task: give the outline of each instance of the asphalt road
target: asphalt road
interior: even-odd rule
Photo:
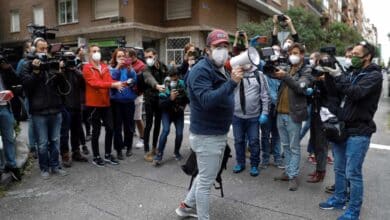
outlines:
[[[53,177],[48,180],[41,180],[36,162],[33,170],[19,184],[15,184],[0,201],[0,219],[4,220],[13,219],[130,219],[134,220],[159,219],[178,219],[174,211],[186,193],[190,178],[183,173],[180,168],[180,162],[173,160],[173,137],[169,136],[163,165],[157,169],[143,160],[143,150],[134,149],[134,155],[124,161],[118,166],[107,165],[103,168],[98,168],[90,163],[75,163],[72,168],[66,169],[71,175],[64,177]],[[318,203],[326,199],[329,195],[323,192],[324,187],[333,183],[333,167],[328,164],[328,172],[324,182],[316,184],[309,184],[305,182],[308,173],[314,170],[314,166],[307,162],[306,144],[308,140],[303,140],[302,148],[301,174],[299,178],[300,186],[297,192],[290,192],[287,188],[287,183],[274,182],[273,177],[280,174],[281,170],[273,167],[262,170],[258,177],[251,177],[247,170],[239,174],[233,174],[231,170],[234,165],[235,159],[230,159],[227,169],[223,174],[225,197],[221,198],[218,190],[212,190],[211,203],[211,219],[235,220],[242,219],[273,219],[277,220],[314,219],[335,219],[343,212],[337,211],[323,211],[318,208]],[[361,215],[361,219],[389,219],[390,213],[390,167],[388,163],[390,155],[390,140],[388,127],[390,107],[390,100],[387,96],[387,82],[384,82],[386,88],[380,103],[375,119],[379,131],[372,137],[372,146],[369,151],[364,164],[364,201]],[[186,124],[182,151],[184,155],[188,155],[188,124]],[[26,138],[26,129],[23,129],[22,138]],[[232,147],[234,142],[230,137],[229,142]],[[102,138],[100,142],[102,147]]]

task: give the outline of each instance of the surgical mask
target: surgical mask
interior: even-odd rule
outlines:
[[[194,63],[195,65],[195,60],[189,60],[188,63],[191,67]]]
[[[301,59],[298,55],[290,55],[289,58],[290,63],[293,65],[295,65],[299,63]]]
[[[273,61],[277,61],[279,58],[279,54],[278,56],[275,52],[275,54],[270,56],[270,60]]]
[[[352,66],[352,62],[350,58],[346,58],[345,61],[345,66],[347,69],[351,67]]]
[[[177,85],[177,82],[175,81],[171,81],[170,84],[170,88],[172,89],[176,89]]]
[[[284,42],[283,49],[284,50],[288,50],[291,45],[291,43],[287,42],[285,44]]]
[[[214,63],[217,67],[222,67],[228,58],[228,49],[223,47],[219,47],[212,50],[212,54],[211,56]]]
[[[351,65],[352,63],[351,67],[355,69],[361,69],[363,65],[363,62],[361,57],[353,56],[351,60]]]
[[[96,52],[92,54],[92,59],[97,62],[101,60],[101,53],[100,52]]]
[[[309,65],[312,67],[316,66],[315,65],[315,60],[314,59],[310,59],[309,61]]]
[[[150,67],[152,67],[155,63],[155,62],[154,58],[147,58],[146,60],[146,64]]]

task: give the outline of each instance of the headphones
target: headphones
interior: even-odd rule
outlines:
[[[41,37],[38,37],[34,39],[32,43],[31,49],[31,53],[34,53],[36,50],[36,46],[39,41],[47,41],[45,39]]]

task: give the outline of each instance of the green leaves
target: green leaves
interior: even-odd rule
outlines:
[[[295,28],[300,38],[300,42],[305,44],[308,52],[319,51],[320,47],[331,44],[336,46],[337,50],[337,55],[343,56],[345,48],[362,40],[362,36],[354,29],[343,23],[339,22],[333,22],[327,27],[321,27],[320,17],[310,12],[305,11],[303,8],[292,8],[285,13],[292,19]],[[239,29],[245,30],[250,38],[256,35],[264,35],[271,39],[273,27],[272,17],[260,23],[251,22],[243,25]],[[283,29],[279,28],[279,32]]]

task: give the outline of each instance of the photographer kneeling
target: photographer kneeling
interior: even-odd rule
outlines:
[[[47,61],[48,45],[47,41],[42,38],[36,38],[33,43],[33,45],[36,49],[36,51],[29,55],[29,60],[24,64],[21,78],[23,86],[27,94],[29,101],[29,110],[31,114],[34,127],[38,140],[38,146],[39,164],[42,178],[46,179],[49,178],[49,170],[53,174],[66,175],[67,173],[63,170],[61,168],[59,161],[59,151],[61,120],[61,97],[58,93],[57,88],[63,79],[58,73],[60,69],[50,69]]]

